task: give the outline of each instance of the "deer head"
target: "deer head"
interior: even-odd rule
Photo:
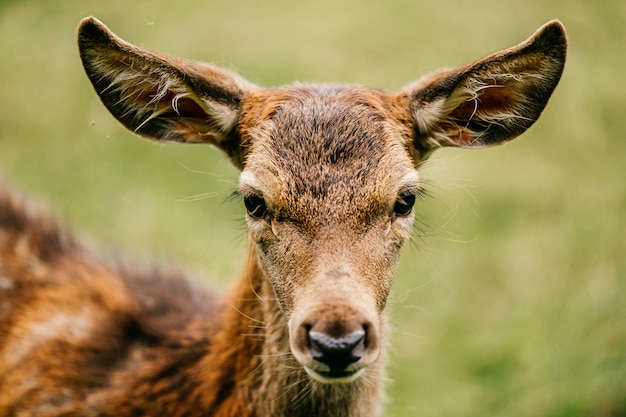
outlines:
[[[79,28],[80,53],[86,72],[105,106],[123,125],[139,135],[157,141],[212,144],[222,150],[241,171],[238,191],[245,203],[250,241],[280,313],[284,316],[292,354],[313,378],[322,382],[348,382],[355,379],[380,357],[384,327],[383,313],[402,245],[410,238],[414,216],[413,204],[422,190],[417,168],[434,149],[447,146],[477,148],[508,142],[529,128],[540,115],[560,78],[565,60],[567,38],[560,22],[549,22],[523,43],[466,66],[438,71],[394,93],[352,85],[296,85],[277,88],[260,88],[233,73],[214,66],[150,52],[123,41],[94,18],[86,18]]]

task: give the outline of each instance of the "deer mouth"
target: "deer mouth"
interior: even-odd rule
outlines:
[[[321,369],[314,369],[311,367],[305,365],[304,368],[308,375],[316,381],[327,384],[342,383],[348,383],[352,382],[361,376],[366,369],[362,367],[357,369],[334,369],[330,368],[325,370]]]

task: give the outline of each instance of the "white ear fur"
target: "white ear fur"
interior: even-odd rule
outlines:
[[[240,113],[240,103],[245,93],[252,85],[234,73],[210,65],[150,52],[130,44],[115,35],[95,18],[85,18],[78,28],[79,49],[85,70],[102,101],[112,114],[128,128],[138,134],[155,140],[190,143],[212,143],[227,151],[233,147],[229,142]]]
[[[564,28],[559,22],[553,21],[540,28],[531,38],[517,46],[497,53],[470,65],[454,69],[442,70],[427,76],[403,89],[409,98],[417,135],[415,147],[424,156],[437,147],[452,146],[472,148],[495,145],[512,139],[522,133],[534,123],[545,107],[562,74],[565,61],[567,42]]]

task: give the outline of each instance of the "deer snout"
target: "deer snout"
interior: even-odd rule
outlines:
[[[341,375],[349,365],[360,360],[365,350],[365,338],[366,332],[362,330],[358,330],[340,338],[336,338],[323,333],[313,331],[309,331],[309,348],[314,360],[327,366],[330,374],[334,374]]]
[[[345,306],[330,306],[326,305],[313,309],[301,320],[291,320],[290,327],[291,350],[294,356],[304,367],[308,374],[315,379],[323,383],[350,382],[360,376],[367,366],[374,362],[379,357],[379,346],[377,325],[363,314]]]

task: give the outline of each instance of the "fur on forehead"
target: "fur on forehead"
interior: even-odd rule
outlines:
[[[377,183],[387,188],[390,182],[399,181],[413,165],[411,152],[412,128],[407,111],[401,105],[397,96],[377,90],[336,85],[299,85],[281,90],[261,91],[244,101],[244,109],[241,126],[250,126],[241,133],[244,150],[244,169],[253,167],[258,177],[264,170],[269,177],[282,177],[288,181],[296,181],[293,185],[300,193],[317,186],[329,186],[322,181],[331,181],[340,185],[344,182],[341,177],[346,175],[345,182],[357,187]],[[401,152],[389,152],[396,147],[402,148]],[[269,188],[277,184],[266,184]]]

